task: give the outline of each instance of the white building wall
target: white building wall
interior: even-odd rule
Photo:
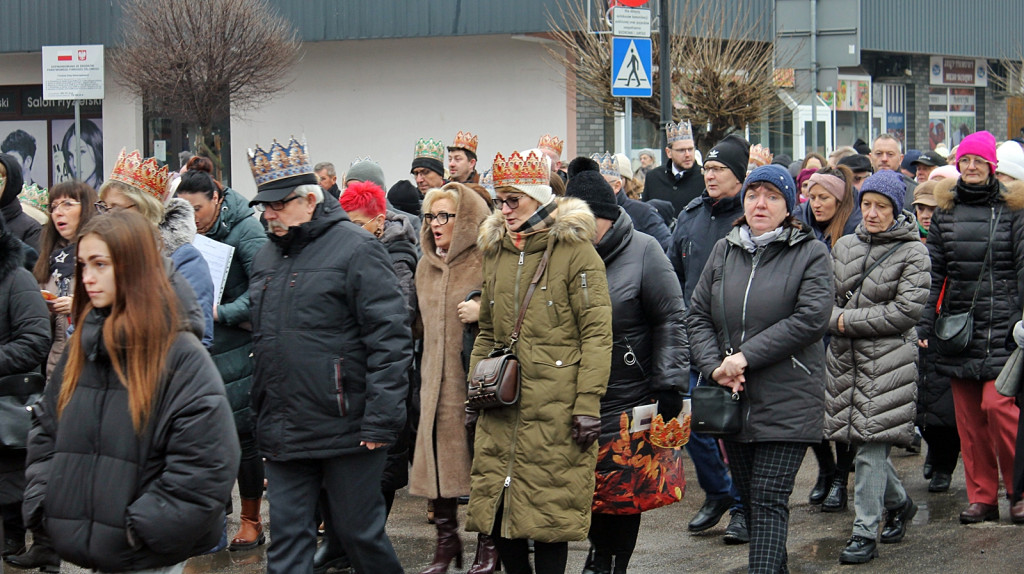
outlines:
[[[567,140],[562,159],[573,157],[575,149],[575,94],[567,94],[564,70],[557,67],[540,42],[503,36],[329,42],[306,44],[290,90],[263,108],[231,123],[233,187],[249,197],[256,193],[246,158],[247,149],[259,145],[266,149],[275,138],[283,143],[291,136],[306,137],[313,162],[331,161],[341,174],[356,157],[369,156],[382,165],[388,185],[409,176],[415,141],[422,137],[440,139],[449,146],[460,129],[480,136],[478,171],[488,170],[495,154],[534,148],[540,136],[548,132]]]

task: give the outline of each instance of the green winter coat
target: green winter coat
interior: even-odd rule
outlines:
[[[597,232],[594,217],[584,202],[571,198],[559,200],[552,227],[526,237],[522,249],[515,247],[500,212],[490,216],[481,226],[478,244],[483,254],[483,283],[478,335],[472,357],[470,371],[495,348],[507,345],[522,299],[549,241],[555,241],[549,264],[529,305],[515,351],[521,363],[522,391],[517,406],[482,411],[477,422],[467,530],[492,533],[498,508],[504,507],[499,534],[507,538],[555,542],[585,539],[589,529],[598,443],[584,451],[570,438],[573,415],[600,416],[600,402],[609,380],[612,344],[611,308],[604,265],[592,242]]]
[[[215,364],[225,383],[225,388],[234,416],[238,433],[252,432],[252,412],[250,406],[250,393],[253,368],[252,355],[252,337],[250,324],[249,271],[254,256],[268,240],[265,232],[258,220],[253,217],[254,210],[248,206],[247,200],[234,190],[226,187],[220,213],[213,227],[205,234],[208,238],[230,245],[235,248],[221,301],[217,307],[217,318],[214,325],[214,341],[210,351]]]

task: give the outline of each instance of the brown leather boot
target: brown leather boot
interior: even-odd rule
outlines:
[[[241,498],[240,528],[228,547],[230,551],[249,550],[265,543],[265,535],[263,531],[260,514],[261,498],[251,499]]]
[[[476,553],[473,564],[466,574],[491,574],[500,569],[498,555],[492,536],[480,533],[478,539]]]
[[[435,525],[437,530],[437,546],[432,563],[419,574],[446,574],[450,563],[454,558],[457,568],[461,569],[463,564],[462,545],[458,532],[457,513],[458,507],[456,498],[441,498],[433,500]]]

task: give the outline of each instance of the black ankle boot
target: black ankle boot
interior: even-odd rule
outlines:
[[[834,473],[829,473],[825,474],[819,474],[815,485],[809,495],[809,503],[812,505],[818,505],[823,503],[829,492],[831,484],[834,479]]]
[[[606,551],[600,550],[591,545],[582,574],[612,574],[612,554]]]
[[[38,569],[43,572],[48,573],[59,573],[60,569],[61,561],[54,549],[47,544],[36,541],[28,550],[20,554],[6,557],[5,560],[12,565],[24,569]]]
[[[832,513],[846,510],[848,504],[847,481],[847,476],[844,472],[842,476],[838,476],[833,480],[827,496],[822,503],[822,512],[828,512]]]

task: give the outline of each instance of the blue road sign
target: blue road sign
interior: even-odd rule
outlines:
[[[612,37],[612,68],[611,72],[612,80],[611,92],[613,97],[651,97],[653,92],[652,79],[652,42],[650,38],[640,38]]]

